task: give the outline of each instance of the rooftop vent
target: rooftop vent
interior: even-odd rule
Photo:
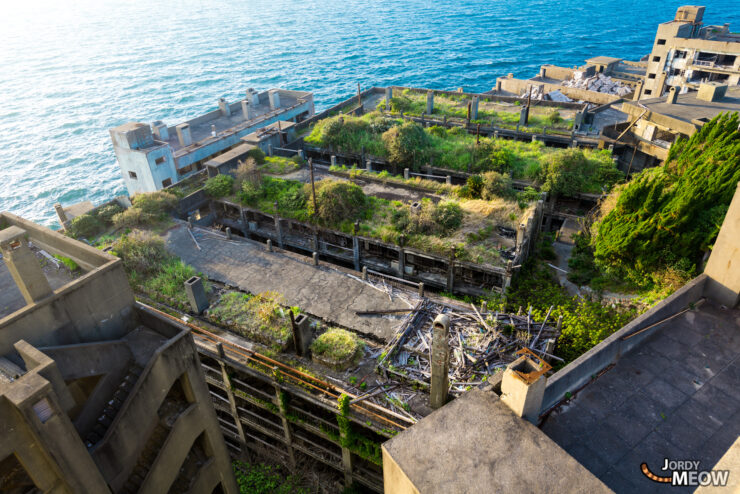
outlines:
[[[727,84],[716,82],[708,82],[700,84],[700,86],[697,95],[697,99],[709,102],[715,102],[721,100],[725,96],[727,89]]]

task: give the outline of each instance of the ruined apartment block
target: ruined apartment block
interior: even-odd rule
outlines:
[[[227,452],[189,329],[135,302],[120,259],[6,212],[0,216],[0,308],[0,474],[3,484],[14,492],[95,493],[238,492]],[[84,273],[76,278],[61,274],[52,266],[54,253],[73,259]]]
[[[652,98],[662,96],[669,88],[674,87],[682,93],[692,90],[698,90],[701,83],[716,82],[732,86],[740,85],[740,34],[730,32],[728,23],[720,26],[702,24],[705,6],[683,6],[678,8],[674,19],[659,25],[652,50],[649,56],[647,72],[643,89],[640,98]]]
[[[114,149],[129,195],[144,192],[153,192],[169,186],[203,168],[206,160],[241,144],[240,138],[281,120],[299,122],[311,117],[314,113],[313,95],[309,92],[274,89],[260,93],[251,88],[246,91],[246,98],[230,104],[222,98],[218,102],[218,109],[169,128],[162,120],[151,123],[130,122],[109,130]]]

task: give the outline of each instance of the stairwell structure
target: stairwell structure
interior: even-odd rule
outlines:
[[[0,404],[0,492],[99,493],[238,493],[230,461],[193,341],[187,327],[165,318],[135,301],[120,260],[104,252],[5,212],[0,214]],[[76,261],[82,274],[55,289],[55,268],[47,256],[56,254]],[[4,303],[16,293],[25,305],[9,313]]]

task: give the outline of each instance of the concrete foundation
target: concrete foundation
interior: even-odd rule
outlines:
[[[202,281],[200,277],[195,276],[185,281],[184,285],[187,297],[193,312],[200,314],[209,306],[209,304]]]

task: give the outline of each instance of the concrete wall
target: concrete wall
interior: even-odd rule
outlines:
[[[14,343],[22,339],[35,346],[53,346],[103,340],[118,339],[129,331],[134,323],[128,316],[134,301],[133,294],[128,284],[123,266],[119,259],[87,245],[8,213],[2,213],[1,219],[25,229],[33,243],[53,253],[58,253],[74,259],[83,267],[93,267],[92,271],[56,290],[54,294],[38,302],[26,306],[0,320],[0,356],[11,351]]]
[[[703,296],[706,279],[706,275],[702,274],[685,285],[674,293],[585,353],[552,376],[548,381],[540,414],[543,413],[563,399],[567,392],[574,392],[589,381],[596,374],[611,364],[616,362],[621,356],[642,342],[665,325],[660,324],[628,339],[623,339],[624,337],[658,322],[687,308],[689,304],[697,302]]]
[[[709,297],[729,307],[735,307],[740,300],[740,183],[737,188],[723,223],[704,272],[708,279],[705,294]]]
[[[382,448],[383,462],[383,472],[385,491],[388,494],[420,494],[419,490],[417,489],[398,464],[383,446]]]
[[[543,86],[546,92],[549,92],[557,90],[566,96],[574,100],[578,101],[582,100],[602,105],[619,100],[621,96],[580,89],[567,87],[555,84],[504,77],[497,78],[497,89],[517,94],[519,95],[528,90],[529,86]]]
[[[541,66],[540,71],[540,76],[555,79],[566,80],[572,78],[576,70],[575,69],[546,64]]]

